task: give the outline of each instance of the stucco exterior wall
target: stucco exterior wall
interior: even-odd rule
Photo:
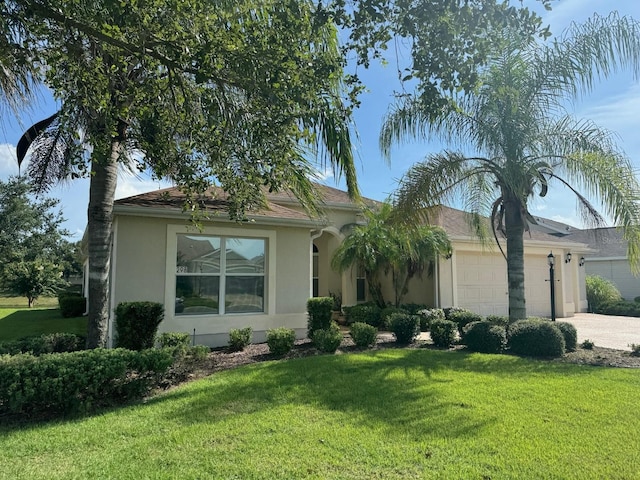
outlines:
[[[282,326],[295,329],[299,338],[305,336],[307,323],[306,302],[310,294],[310,227],[298,227],[263,226],[252,224],[235,225],[231,223],[206,223],[201,233],[215,235],[266,238],[265,313],[237,313],[221,315],[174,315],[175,300],[176,238],[177,233],[200,234],[182,220],[119,215],[116,221],[112,299],[112,310],[119,302],[145,300],[159,302],[165,304],[165,318],[159,328],[159,332],[180,331],[195,335],[196,343],[215,347],[227,345],[229,329],[251,326],[254,331],[253,342],[263,342],[266,338],[266,329]]]
[[[605,259],[596,259],[588,258],[586,262],[586,273],[589,275],[598,275],[611,281],[616,285],[622,296],[627,300],[632,301],[636,296],[640,296],[640,277],[634,277],[631,271],[627,258]]]

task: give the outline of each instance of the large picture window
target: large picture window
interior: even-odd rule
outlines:
[[[204,235],[177,234],[175,309],[175,315],[214,314],[265,312],[265,262],[266,240],[258,238],[242,238]]]

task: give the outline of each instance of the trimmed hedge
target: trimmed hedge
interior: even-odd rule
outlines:
[[[433,342],[436,346],[443,347],[448,347],[454,343],[456,335],[457,326],[454,322],[447,320],[435,320],[431,323],[430,330],[430,335]]]
[[[505,315],[487,315],[484,320],[492,324],[502,326],[506,328],[509,324],[509,317]]]
[[[366,323],[375,327],[379,328],[381,324],[381,310],[377,305],[368,303],[366,304],[360,304],[342,308],[346,315],[348,324],[359,322]]]
[[[190,334],[183,332],[164,332],[158,336],[158,343],[161,348],[170,348],[181,347],[188,348],[191,343],[191,338]]]
[[[390,321],[392,315],[397,314],[408,314],[408,311],[402,308],[391,306],[389,306],[381,310],[380,318],[380,322],[379,329],[390,330],[391,328]]]
[[[501,353],[505,349],[507,344],[506,331],[505,326],[497,325],[486,320],[482,321],[472,322],[466,325],[463,340],[469,349],[476,352],[487,353]]]
[[[483,320],[482,316],[468,310],[459,310],[455,311],[450,312],[448,320],[453,321],[457,326],[459,334],[462,336],[464,331],[464,327],[468,324],[474,322],[478,322]]]
[[[307,302],[308,322],[307,334],[309,339],[313,339],[313,335],[316,330],[326,330],[331,326],[332,312],[334,301],[333,297],[316,297],[314,298],[309,298]]]
[[[559,329],[563,335],[565,342],[565,348],[567,352],[571,352],[576,351],[577,347],[577,331],[574,325],[570,323],[566,322],[555,322],[555,326]]]
[[[597,313],[607,315],[611,315],[635,317],[640,317],[640,304],[623,300],[619,300],[617,301],[601,303],[595,311]]]
[[[521,355],[540,357],[557,357],[562,356],[565,352],[565,339],[560,329],[552,322],[547,320],[531,319],[520,320],[510,325],[507,333],[508,337],[508,346],[512,352]]]
[[[234,352],[241,351],[248,346],[251,342],[252,334],[253,332],[252,327],[247,327],[242,329],[231,329],[229,332],[229,351]]]
[[[362,322],[356,322],[351,325],[350,330],[350,334],[356,346],[363,348],[369,347],[375,344],[377,339],[377,329],[372,326]]]
[[[164,313],[164,307],[161,303],[149,302],[125,302],[121,303],[116,307],[115,312],[116,346],[122,348],[139,351],[153,347],[159,325],[163,319]]]
[[[35,356],[51,353],[59,353],[76,351],[84,349],[86,341],[84,337],[70,333],[52,333],[38,336],[28,337],[0,344],[0,355],[8,354],[13,355],[24,353],[29,353]]]
[[[423,304],[409,303],[407,304],[401,304],[400,307],[401,309],[406,311],[407,312],[411,315],[418,315],[420,311],[424,310],[428,308],[427,305]]]
[[[164,349],[150,349],[139,352],[122,349],[96,349],[78,352],[49,354],[38,357],[28,354],[0,356],[0,413],[37,415],[56,413],[75,413],[92,411],[102,406],[122,404],[134,398],[140,398],[154,385],[173,362],[171,352]]]
[[[59,295],[58,300],[59,307],[62,317],[67,318],[81,317],[85,313],[86,309],[86,298],[82,296],[69,294]]]
[[[412,343],[420,332],[420,324],[419,317],[413,315],[409,315],[405,313],[394,313],[389,316],[389,321],[390,329],[395,337],[398,344],[408,344]]]
[[[431,309],[424,309],[418,312],[420,316],[420,325],[421,331],[428,331],[432,322],[436,320],[445,320],[445,314],[443,309],[437,308]]]
[[[293,349],[295,341],[295,330],[284,327],[280,327],[268,330],[267,331],[267,344],[271,353],[278,356],[284,355]]]
[[[338,325],[334,322],[332,322],[328,329],[319,329],[313,332],[313,343],[317,349],[325,353],[335,353],[343,339],[343,335]]]

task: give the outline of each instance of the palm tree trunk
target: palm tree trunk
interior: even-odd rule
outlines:
[[[509,321],[513,322],[517,320],[526,318],[525,288],[524,279],[524,237],[525,224],[520,203],[517,199],[507,199],[504,204],[505,218],[505,223],[507,242],[507,270],[509,305]]]
[[[88,246],[89,268],[88,295],[88,325],[87,348],[97,348],[106,347],[107,341],[109,312],[110,308],[109,299],[110,288],[109,284],[110,264],[112,248],[112,238],[113,208],[115,191],[117,180],[117,162],[121,146],[119,140],[112,140],[109,153],[102,156],[95,152],[92,161],[92,174],[90,182],[90,196],[88,210]]]

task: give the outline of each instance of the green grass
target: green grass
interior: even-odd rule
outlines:
[[[15,298],[7,297],[0,297],[0,343],[28,336],[35,336],[48,333],[65,332],[86,335],[87,327],[87,317],[69,318],[63,318],[58,308],[52,308],[53,304],[57,307],[57,300],[53,298],[54,302],[40,302],[34,307],[30,309],[25,306],[18,306]]]
[[[145,403],[89,417],[50,423],[0,427],[0,478],[30,479],[107,478],[130,479],[148,478],[327,479],[574,479],[596,478],[619,479],[640,478],[640,418],[637,414],[640,370],[602,368],[527,360],[515,357],[418,350],[383,350],[371,353],[317,357],[259,364],[221,373],[181,387]]]

